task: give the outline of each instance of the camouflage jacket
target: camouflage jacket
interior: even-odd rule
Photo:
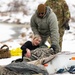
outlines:
[[[59,23],[59,25],[62,25],[63,23],[64,22],[68,19],[70,19],[70,14],[67,3],[66,4],[65,0],[47,0],[45,4],[48,6],[50,6],[54,12],[57,16]]]

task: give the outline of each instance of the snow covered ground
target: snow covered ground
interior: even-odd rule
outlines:
[[[18,40],[20,33],[19,34],[17,37],[16,35],[17,39],[9,40],[13,38],[12,34],[13,35],[17,33],[17,32],[11,28],[17,28],[17,26],[14,27],[14,26],[10,24],[11,25],[2,24],[1,22],[0,27],[0,42],[3,41],[4,41],[8,40],[9,41],[5,43],[8,45],[13,47],[12,48],[20,47],[19,42],[23,41],[22,40],[22,39],[23,38],[19,39]],[[63,39],[63,44],[62,51],[66,51],[73,52],[75,53],[75,23],[71,22],[70,23],[70,27],[71,27],[69,31],[65,31],[65,33]],[[53,59],[53,64],[49,64],[49,67],[47,67],[47,71],[48,69],[50,73],[56,72],[55,71],[55,69],[63,68],[67,66],[67,65],[71,65],[72,62],[74,65],[75,61],[75,60],[74,60],[70,62],[70,60],[68,60],[72,57],[75,57],[75,54],[74,54],[70,56],[68,56],[64,54],[60,55],[59,54],[58,59],[57,57],[54,61]],[[10,64],[12,60],[14,60],[18,58],[21,58],[21,56],[13,56],[13,57],[5,59],[0,59],[0,65],[2,65],[2,66]],[[28,34],[26,35],[30,34],[26,32],[28,32],[28,30],[26,31],[22,26],[21,29],[20,28],[18,32],[19,32],[23,31],[22,32],[24,31]],[[68,74],[69,75],[69,73],[65,73],[62,75]],[[0,46],[2,46],[2,43],[0,43]],[[30,28],[29,31],[31,32]],[[49,68],[52,67],[51,69]],[[58,64],[60,65],[57,65]]]
[[[68,51],[75,52],[75,23],[72,23],[71,21],[70,26],[70,30],[69,31],[65,31],[65,33],[63,39],[63,46],[62,44],[63,48],[62,46],[62,51]]]

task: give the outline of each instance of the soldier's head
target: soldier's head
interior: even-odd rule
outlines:
[[[37,9],[38,15],[40,18],[44,18],[42,17],[44,16],[46,12],[46,8],[45,4],[39,4]]]

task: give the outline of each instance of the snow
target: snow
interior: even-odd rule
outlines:
[[[10,39],[8,38],[13,38],[9,35],[11,34],[11,35],[16,33],[12,30],[11,31],[11,26],[4,26],[6,25],[2,26],[4,25],[0,25],[0,41]],[[10,34],[10,32],[11,32],[11,33]]]
[[[75,23],[70,23],[70,30],[69,31],[65,31],[65,33],[63,39],[63,43],[62,47],[63,45],[62,50],[64,51],[68,51],[75,52],[75,47],[74,49],[75,43],[75,35],[74,37],[75,31],[75,27],[74,29],[75,26],[74,25]]]
[[[13,56],[13,57],[5,59],[0,59],[0,65],[3,66],[10,64],[12,60],[15,60],[22,57],[20,56]]]
[[[11,41],[6,42],[6,44],[9,44],[7,45],[14,47],[12,48],[20,47],[20,45],[18,43],[21,41],[22,42],[21,38],[22,39],[21,37],[20,37],[16,39],[13,40],[15,41],[11,40],[10,39],[14,38],[11,36],[13,35],[17,32],[12,29],[13,27],[13,25],[11,25],[12,21],[14,21],[14,19],[16,18],[20,18],[21,23],[28,22],[30,22],[31,15],[25,16],[27,15],[23,16],[23,14],[21,13],[17,14],[11,14],[11,18],[8,22],[11,24],[9,25],[7,25],[3,23],[0,23],[0,46],[2,46],[2,41],[4,41],[9,40]],[[63,38],[62,51],[66,51],[75,52],[75,22],[70,21],[69,25],[70,23],[70,30],[66,31],[68,30],[66,30]],[[54,72],[54,68],[52,68],[54,64],[55,67],[56,65],[57,70],[58,69],[61,67],[66,67],[66,64],[67,66],[73,63],[71,62],[67,64],[66,61],[67,62],[69,58],[70,57],[75,56],[75,53],[74,55],[67,57],[69,56],[63,55],[59,55],[61,56],[57,58],[53,61],[53,65],[50,65],[48,68],[49,71],[50,72]],[[0,59],[0,65],[4,66],[5,65],[9,65],[7,64],[11,63],[11,61],[21,57],[22,56],[15,56],[10,58],[4,59]],[[75,0],[66,0],[66,1],[69,6],[70,12],[71,12],[71,16],[75,18],[75,7],[72,6],[72,4],[75,5]],[[34,2],[31,0],[29,1],[31,2],[29,2],[27,7],[31,7],[28,9],[34,9],[35,10],[38,4],[41,3],[43,3],[47,0],[38,0]],[[28,37],[24,38],[24,39],[28,40],[29,38],[30,40],[29,35],[32,31],[31,32],[31,28],[27,30],[28,29],[23,28],[18,31],[21,33],[26,32],[26,36]],[[2,9],[2,11],[5,11],[7,7],[5,5],[5,8],[1,8],[0,7],[0,11]],[[4,17],[3,20],[6,20],[4,19],[9,18],[9,15],[8,17]],[[29,14],[32,14],[34,11],[31,10],[30,12],[32,12]],[[4,0],[0,0],[0,2],[1,4],[1,1],[5,1]],[[0,21],[2,18],[3,17],[0,17]],[[75,63],[75,59],[73,62],[74,63]],[[15,16],[15,18],[14,17],[12,16]],[[49,69],[50,68],[51,66],[51,69]],[[8,3],[7,1],[6,3]],[[65,75],[64,73],[63,75]],[[57,65],[58,64],[60,65]]]

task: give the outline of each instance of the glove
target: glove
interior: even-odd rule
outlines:
[[[68,23],[69,21],[69,19],[65,21],[62,26],[63,28],[64,26],[65,30],[70,30],[70,27]]]
[[[68,23],[66,23],[64,27],[65,27],[65,30],[70,30],[70,27]]]
[[[50,49],[51,53],[52,54],[56,54],[56,45],[51,45]]]

